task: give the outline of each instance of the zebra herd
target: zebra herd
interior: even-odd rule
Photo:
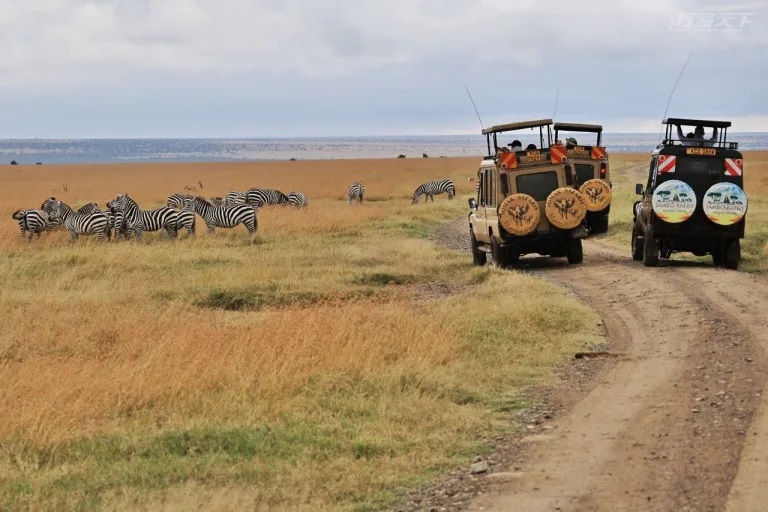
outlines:
[[[214,233],[216,228],[234,228],[243,224],[251,236],[256,236],[258,227],[257,212],[260,207],[274,205],[304,207],[309,205],[305,194],[298,192],[284,193],[276,189],[263,189],[253,188],[243,192],[230,192],[224,197],[209,198],[175,193],[168,196],[166,206],[153,209],[142,209],[128,194],[120,194],[106,203],[106,209],[102,211],[97,203],[91,201],[77,210],[54,197],[47,198],[38,209],[25,209],[14,212],[11,217],[18,222],[22,237],[28,236],[29,240],[45,231],[63,228],[68,230],[73,241],[81,235],[96,235],[99,239],[124,238],[134,237],[140,240],[144,232],[161,231],[166,233],[169,238],[175,238],[180,230],[186,229],[191,236],[196,232],[196,216],[200,216],[206,224],[209,233]],[[425,195],[425,203],[430,197],[434,203],[434,195],[447,193],[450,200],[456,195],[453,181],[447,179],[427,182],[421,185],[414,191],[412,203],[417,203],[421,195]],[[350,205],[354,201],[363,202],[365,187],[363,183],[356,182],[348,187],[347,196]]]

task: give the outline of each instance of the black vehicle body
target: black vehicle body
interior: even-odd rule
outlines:
[[[738,150],[738,143],[726,141],[727,128],[731,126],[731,122],[673,118],[663,120],[666,127],[666,135],[662,142],[652,153],[646,185],[636,184],[636,193],[644,198],[633,204],[632,259],[644,261],[645,266],[656,266],[659,257],[667,259],[675,252],[688,252],[698,256],[711,255],[715,264],[737,269],[740,258],[740,239],[744,239],[746,216],[731,225],[720,225],[709,218],[704,209],[705,196],[713,185],[724,183],[736,185],[743,191],[743,156]],[[653,209],[653,194],[664,184],[672,180],[681,181],[689,186],[695,194],[696,206],[685,221],[671,223],[664,220]],[[673,137],[672,128],[676,125],[698,126],[721,130],[715,139],[701,143],[684,140],[689,145],[683,145],[680,139]]]

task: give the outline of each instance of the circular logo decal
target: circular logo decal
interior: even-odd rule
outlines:
[[[572,229],[579,225],[586,216],[587,208],[587,204],[583,196],[578,190],[568,187],[563,187],[555,190],[548,196],[545,205],[545,213],[551,224],[560,229]]]
[[[673,223],[680,223],[690,218],[695,210],[697,203],[696,195],[691,187],[687,184],[678,180],[669,180],[659,185],[654,192],[652,198],[652,205],[654,213],[664,222]]]
[[[747,209],[747,198],[743,190],[738,186],[734,184],[725,182],[721,182],[714,185],[708,189],[702,201],[703,210],[709,220],[719,225],[731,225],[738,222],[745,216]]]
[[[588,211],[595,212],[605,209],[611,202],[612,192],[610,186],[604,181],[600,179],[590,179],[581,185],[579,189],[580,193],[584,196]]]
[[[520,236],[526,235],[532,232],[537,226],[540,220],[540,209],[538,203],[530,195],[518,193],[508,196],[501,204],[498,211],[499,221],[504,229],[509,233]]]

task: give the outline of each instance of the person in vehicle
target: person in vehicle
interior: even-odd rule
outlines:
[[[566,140],[566,149],[573,149],[577,144],[577,140],[573,137],[568,137]]]
[[[526,148],[527,151],[535,150],[537,149],[535,144],[531,143]]]
[[[512,143],[508,144],[510,147],[510,151],[514,151],[513,152],[522,150],[522,145],[520,141],[515,139]]]
[[[700,125],[696,126],[694,133],[689,133],[684,138],[680,124],[676,125],[678,137],[684,146],[692,146],[697,145],[708,147],[713,146],[717,139],[718,134],[717,131],[717,127],[713,128],[713,135],[708,139],[705,138],[705,131],[704,127]]]

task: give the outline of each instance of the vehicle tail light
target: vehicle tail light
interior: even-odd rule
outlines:
[[[601,178],[605,178],[607,174],[607,167],[606,162],[601,162],[600,167],[600,176]]]

